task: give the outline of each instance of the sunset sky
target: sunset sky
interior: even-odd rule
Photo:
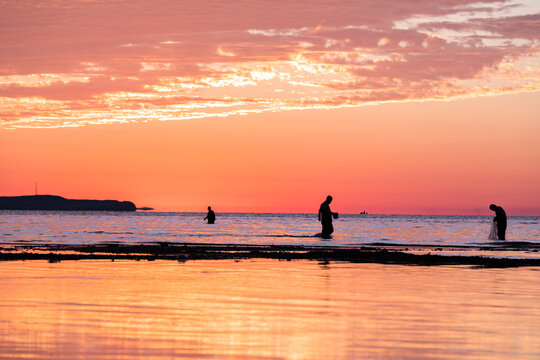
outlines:
[[[232,0],[226,1],[26,0],[0,1],[0,195],[32,195],[37,181],[39,193],[66,197],[127,200],[162,211],[204,211],[209,204],[218,212],[315,212],[328,193],[334,196],[333,210],[344,213],[465,214],[490,214],[489,203],[501,204],[510,215],[540,215],[540,1],[405,0],[303,1]]]

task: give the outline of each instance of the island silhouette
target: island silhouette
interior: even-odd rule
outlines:
[[[105,200],[87,200],[67,199],[63,197],[55,195],[32,195],[28,196],[0,196],[0,210],[53,210],[76,211],[84,210],[87,211],[136,211],[136,207],[134,203],[129,201]]]

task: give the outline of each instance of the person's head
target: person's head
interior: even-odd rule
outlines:
[[[490,210],[495,211],[497,208],[498,207],[494,204],[492,204],[489,206]]]
[[[211,206],[208,206],[208,210],[211,210]]]
[[[328,195],[326,199],[327,204],[328,203],[331,203],[333,199],[332,196]]]

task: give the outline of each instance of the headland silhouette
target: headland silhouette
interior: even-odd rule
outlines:
[[[0,197],[0,210],[53,210],[76,211],[84,210],[89,211],[136,211],[136,207],[134,203],[129,201],[105,200],[85,200],[67,199],[63,197],[54,195],[31,195],[29,196],[4,196]]]

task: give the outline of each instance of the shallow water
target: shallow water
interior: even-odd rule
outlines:
[[[487,239],[493,217],[483,216],[370,215],[341,215],[339,219],[334,221],[335,232],[332,241],[323,241],[313,236],[321,230],[315,214],[217,214],[216,224],[208,225],[203,220],[205,213],[146,213],[34,211],[0,211],[0,243],[17,243],[21,242],[87,244],[109,242],[132,243],[165,242],[252,244],[331,245],[352,246],[376,243],[435,245],[451,245],[482,246],[493,242]],[[508,223],[507,240],[540,243],[540,217],[509,217]]]
[[[459,266],[432,267],[337,263],[321,264],[310,261],[202,261],[179,263],[168,261],[143,262],[69,261],[53,264],[41,261],[0,262],[0,359],[73,359],[77,358],[112,359],[232,358],[237,359],[534,359],[540,358],[540,272],[537,268],[481,269]]]

